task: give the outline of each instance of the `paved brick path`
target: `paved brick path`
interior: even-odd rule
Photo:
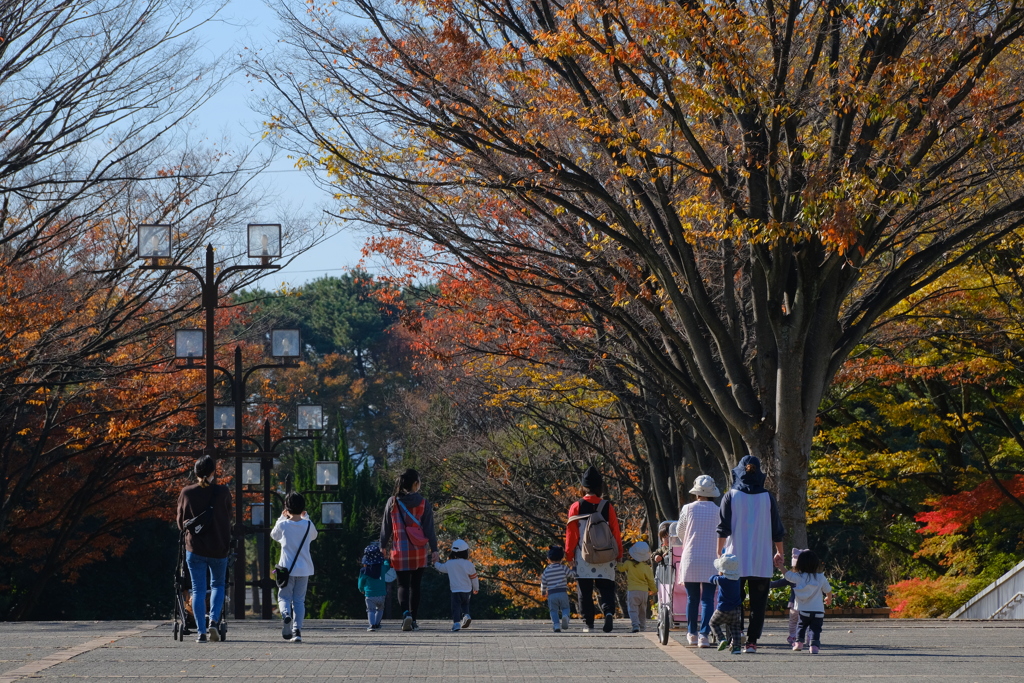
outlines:
[[[1024,622],[948,622],[875,620],[827,622],[821,654],[793,653],[784,644],[784,622],[769,620],[763,649],[753,657],[681,646],[678,631],[669,647],[657,646],[652,634],[582,634],[576,621],[568,634],[554,635],[544,621],[476,621],[466,632],[450,633],[447,622],[424,622],[420,632],[402,633],[392,621],[379,633],[367,633],[361,623],[348,621],[308,621],[302,645],[282,641],[276,622],[231,622],[228,643],[173,642],[169,623],[5,623],[0,641],[0,683],[27,680],[252,680],[324,681],[357,680],[413,683],[442,680],[489,683],[507,683],[539,680],[654,681],[677,683],[746,683],[752,681],[838,681],[865,680],[882,683],[902,681],[939,682],[1024,681]]]

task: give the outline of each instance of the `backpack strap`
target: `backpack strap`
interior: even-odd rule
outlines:
[[[568,521],[571,522],[585,519],[589,519],[594,512],[600,512],[608,502],[607,500],[602,500],[600,504],[597,505],[593,511],[579,514],[569,517]],[[593,506],[593,504],[581,498],[578,502],[581,508],[584,505]],[[607,519],[602,513],[602,517],[607,521]]]

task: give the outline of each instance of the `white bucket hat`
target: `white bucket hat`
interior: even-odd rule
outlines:
[[[469,551],[469,544],[465,541],[461,539],[457,539],[452,543],[451,550],[452,552]]]
[[[694,481],[693,488],[688,492],[694,495],[713,498],[717,497],[721,495],[713,477],[706,475],[700,475]]]
[[[714,565],[723,575],[726,579],[737,580],[740,578],[740,567],[738,558],[732,554],[724,554],[714,560]]]
[[[651,556],[651,551],[648,543],[641,541],[634,544],[630,547],[628,552],[631,558],[638,562],[644,562],[649,560]]]

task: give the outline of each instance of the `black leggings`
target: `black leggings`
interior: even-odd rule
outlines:
[[[425,567],[414,570],[397,571],[398,595],[398,600],[402,611],[411,613],[413,619],[416,620],[420,601],[421,589],[421,583]]]
[[[771,578],[755,577],[741,577],[741,597],[749,597],[749,606],[750,610],[749,623],[746,633],[746,642],[755,644],[762,634],[769,595],[770,584]]]
[[[577,580],[581,596],[581,611],[586,625],[590,627],[594,626],[595,612],[593,600],[593,592],[595,585],[599,593],[599,603],[602,614],[614,614],[616,602],[615,595],[615,582],[608,579],[585,579],[581,578]]]

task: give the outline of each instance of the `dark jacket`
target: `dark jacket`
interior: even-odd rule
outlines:
[[[228,486],[216,484],[204,488],[197,484],[184,487],[179,496],[177,510],[177,524],[179,529],[183,529],[184,522],[205,512],[213,501],[212,515],[206,515],[211,519],[203,519],[208,526],[197,537],[190,533],[185,534],[186,549],[197,555],[217,559],[228,557],[231,537],[231,521],[232,499]]]
[[[740,609],[742,604],[743,597],[739,580],[725,578],[723,575],[716,575],[708,579],[709,583],[717,584],[719,588],[717,608],[718,611],[727,612]]]

